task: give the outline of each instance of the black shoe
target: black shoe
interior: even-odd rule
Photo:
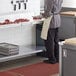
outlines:
[[[45,63],[54,64],[56,63],[56,61],[46,60],[42,61]]]
[[[56,58],[56,62],[59,63],[59,58]]]
[[[56,62],[59,63],[59,59],[57,59]]]

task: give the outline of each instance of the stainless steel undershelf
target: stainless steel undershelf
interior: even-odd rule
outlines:
[[[39,52],[42,52],[44,47],[42,46],[19,46],[19,54],[13,55],[8,56],[0,55],[0,62],[3,62],[11,60],[17,59],[29,56],[30,55],[35,54]]]

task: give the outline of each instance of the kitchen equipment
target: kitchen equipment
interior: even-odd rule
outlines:
[[[69,40],[68,38],[67,44],[65,41],[63,42],[63,41],[58,44],[61,46],[59,48],[61,49],[59,51],[61,53],[59,54],[59,58],[60,58],[60,75],[59,76],[76,76],[76,66],[75,65],[76,65],[76,44],[75,43],[73,44],[73,42],[71,43],[72,39]],[[69,43],[68,41],[70,41]],[[74,39],[74,38],[73,38]],[[70,41],[71,40],[71,41]],[[74,40],[73,41],[74,41]],[[76,42],[76,41],[75,42]]]

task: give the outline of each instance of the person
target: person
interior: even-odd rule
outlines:
[[[50,23],[47,36],[47,40],[44,40],[45,48],[46,48],[46,52],[48,59],[49,60],[44,60],[44,62],[54,64],[58,62],[59,62],[59,44],[58,46],[59,39],[58,34],[60,25],[61,25],[60,13],[62,6],[62,4],[63,0],[45,0],[44,7],[44,12],[43,16],[46,18],[50,17],[52,15],[53,16],[51,21],[50,22]]]

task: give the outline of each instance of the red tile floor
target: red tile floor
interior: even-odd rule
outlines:
[[[41,62],[36,62],[38,63],[34,63],[26,66],[27,65],[25,65],[18,67],[10,69],[0,72],[0,76],[52,76],[53,74],[57,74],[59,71],[59,64],[58,63],[54,64],[48,64]]]

